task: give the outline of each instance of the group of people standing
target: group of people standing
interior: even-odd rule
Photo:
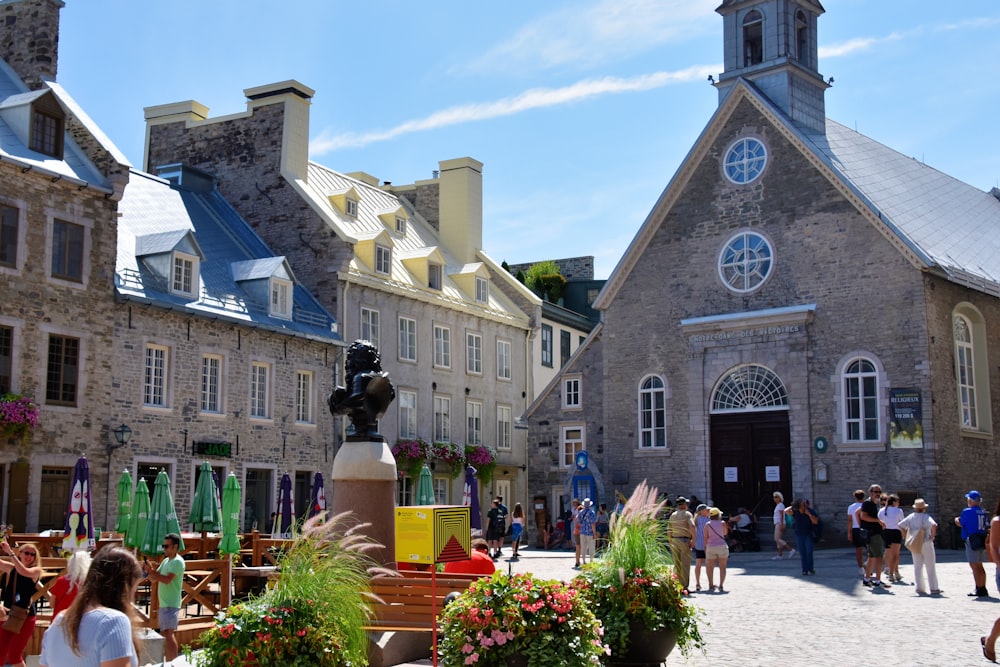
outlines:
[[[729,524],[723,520],[721,509],[703,504],[697,504],[694,515],[688,510],[689,500],[679,495],[675,501],[675,508],[667,519],[667,534],[674,563],[675,572],[685,594],[689,594],[692,556],[695,560],[695,590],[701,592],[701,569],[705,567],[709,592],[724,593],[729,550],[727,539],[730,529]],[[714,582],[716,566],[719,571],[718,585]]]
[[[486,538],[491,558],[495,562],[503,555],[502,548],[505,539],[509,532],[512,548],[512,560],[518,560],[519,543],[525,527],[525,515],[521,503],[516,503],[512,513],[503,503],[502,496],[497,495],[492,501],[490,509],[487,513],[487,521]]]

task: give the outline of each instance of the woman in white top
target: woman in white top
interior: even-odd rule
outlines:
[[[888,579],[897,582],[903,581],[899,571],[900,551],[902,540],[902,534],[898,524],[904,517],[904,512],[899,506],[899,496],[893,493],[888,495],[886,505],[878,511],[878,518],[884,522],[883,537],[885,548],[884,564]]]
[[[917,498],[913,506],[914,512],[899,522],[899,527],[903,534],[905,539],[914,538],[923,538],[916,541],[911,539],[907,546],[913,558],[915,576],[916,592],[920,594],[927,594],[929,590],[925,587],[924,576],[925,570],[930,594],[937,595],[943,592],[939,589],[936,571],[936,556],[934,541],[938,524],[927,512],[927,504],[923,498]]]
[[[775,503],[775,507],[773,515],[774,527],[774,537],[777,547],[777,556],[773,557],[772,560],[781,560],[784,550],[789,549],[788,543],[782,539],[785,527],[785,511],[786,507],[783,502],[783,494],[776,490],[773,494],[773,499]],[[791,549],[788,558],[794,557],[795,550]]]
[[[43,638],[39,666],[44,667],[61,667],[67,665],[78,667],[137,667],[138,661],[133,635],[134,608],[131,603],[142,575],[141,568],[133,555],[121,547],[105,547],[95,556],[80,592],[69,608],[57,616]]]

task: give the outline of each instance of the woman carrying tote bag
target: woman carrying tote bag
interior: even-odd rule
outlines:
[[[899,522],[899,527],[903,532],[905,545],[911,552],[913,558],[916,593],[924,595],[928,594],[938,595],[942,592],[939,586],[936,571],[936,554],[934,544],[937,528],[937,523],[927,512],[928,506],[923,498],[917,498],[913,505],[914,512]],[[929,588],[925,585],[925,571]]]
[[[0,559],[0,571],[5,573],[6,579],[0,599],[2,605],[0,615],[0,664],[8,664],[14,667],[25,667],[24,650],[31,638],[35,627],[35,606],[33,597],[37,591],[37,583],[42,571],[39,562],[38,547],[30,543],[19,545],[16,553],[4,538],[0,543],[0,550],[12,559]]]

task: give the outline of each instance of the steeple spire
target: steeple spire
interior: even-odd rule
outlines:
[[[817,19],[825,10],[818,0],[724,0],[717,10],[724,20],[724,70],[717,84],[721,102],[739,77],[753,82],[758,89],[795,121],[811,129],[821,132],[825,130],[824,92],[829,87],[818,71]]]

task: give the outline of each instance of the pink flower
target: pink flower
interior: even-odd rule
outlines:
[[[462,648],[461,651],[466,654],[470,654],[474,652],[474,647],[469,643],[465,643]]]
[[[479,653],[473,653],[465,658],[464,664],[469,665],[473,664],[477,662],[479,658]]]

